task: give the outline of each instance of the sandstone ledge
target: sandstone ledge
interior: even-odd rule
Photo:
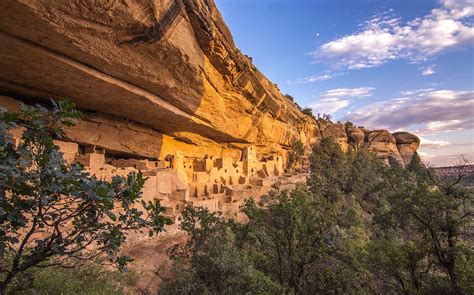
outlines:
[[[389,133],[378,134],[355,128],[347,130],[344,125],[316,121],[303,113],[236,48],[231,34],[212,0],[121,1],[93,1],[4,0],[0,4],[0,94],[32,102],[64,97],[72,99],[85,114],[85,119],[66,133],[70,141],[101,147],[117,154],[134,155],[139,158],[163,159],[177,150],[181,151],[188,157],[202,158],[207,156],[240,158],[241,148],[251,145],[258,146],[260,156],[280,155],[285,161],[293,140],[301,140],[307,148],[324,137],[334,137],[344,150],[367,146],[387,162],[405,165],[418,147],[415,139],[400,135],[394,140]]]

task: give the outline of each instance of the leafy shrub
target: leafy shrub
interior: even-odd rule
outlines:
[[[293,96],[289,95],[290,94],[285,94],[285,97],[291,101],[294,102],[295,101]]]
[[[343,153],[339,145],[328,137],[313,148],[311,159],[311,172],[307,184],[288,192],[271,192],[259,206],[250,198],[240,210],[245,216],[243,223],[224,220],[219,216],[204,209],[185,209],[182,228],[188,235],[189,241],[176,257],[176,277],[166,282],[162,290],[163,294],[283,294],[470,294],[474,293],[473,246],[469,239],[473,221],[472,214],[473,192],[462,185],[462,174],[444,183],[431,174],[416,155],[407,169],[387,166],[372,153],[364,149]]]
[[[89,263],[89,264],[74,268],[64,268],[57,266],[46,268],[33,268],[22,274],[14,280],[8,289],[9,293],[22,294],[30,294],[34,293],[45,294],[125,294],[124,287],[125,283],[134,280],[132,272],[119,272],[106,270],[95,264]]]
[[[116,176],[110,181],[100,180],[86,172],[82,171],[83,167],[78,164],[70,165],[63,159],[63,155],[53,141],[53,137],[61,137],[63,126],[72,126],[81,115],[71,102],[63,100],[58,103],[53,102],[53,111],[40,106],[32,107],[23,105],[21,115],[0,111],[0,259],[0,294],[15,277],[32,268],[56,266],[73,267],[86,261],[92,261],[98,257],[105,256],[122,269],[131,258],[120,255],[120,247],[126,239],[126,232],[147,230],[150,235],[160,232],[170,221],[161,215],[164,210],[159,203],[145,202],[141,200],[141,192],[145,179],[141,173],[131,173],[125,178]],[[25,128],[20,142],[16,144],[10,136],[10,130],[19,127]],[[12,257],[11,263],[6,263],[8,257]],[[140,210],[139,205],[145,210],[146,214]]]

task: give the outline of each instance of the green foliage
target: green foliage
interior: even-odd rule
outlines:
[[[250,198],[240,210],[246,217],[244,222],[226,221],[204,209],[187,209],[184,214],[182,227],[190,238],[176,263],[176,278],[165,283],[164,293],[181,294],[205,293],[322,294],[370,293],[383,294],[472,294],[474,289],[473,246],[470,237],[472,229],[472,191],[461,185],[462,175],[443,183],[428,171],[415,155],[407,169],[387,166],[373,154],[364,149],[343,153],[338,144],[331,139],[324,139],[313,150],[311,157],[311,173],[306,186],[299,186],[293,192],[269,193],[267,207],[260,207]]]
[[[347,130],[352,127],[354,127],[354,124],[352,122],[348,121],[344,124],[345,126],[345,130]]]
[[[271,194],[270,205],[265,209],[253,207],[252,202],[248,202],[244,208],[251,227],[251,233],[247,234],[248,240],[245,247],[251,249],[257,266],[281,285],[288,293],[306,293],[311,290],[312,280],[311,273],[313,269],[319,267],[324,268],[324,263],[321,258],[329,255],[337,249],[339,240],[338,231],[333,222],[333,217],[328,209],[326,200],[312,197],[307,189],[303,186],[298,188],[290,194],[285,193],[277,194]]]
[[[365,149],[361,149],[356,152],[350,152],[346,155],[349,160],[347,172],[346,182],[344,186],[347,193],[356,197],[359,203],[367,213],[374,213],[381,205],[386,195],[389,184],[385,177],[389,172],[389,168],[372,153]]]
[[[310,116],[315,119],[316,119],[313,113],[312,108],[308,107],[305,107],[300,111],[304,114]]]
[[[204,208],[187,207],[184,211],[181,220],[180,228],[188,234],[188,242],[183,246],[177,245],[171,249],[171,256],[175,261],[175,279],[165,281],[160,291],[161,294],[275,294],[280,293],[280,286],[255,267],[249,253],[238,246],[241,241],[236,236],[235,228],[236,224],[225,221],[218,215],[210,212]]]
[[[392,262],[387,266],[397,270],[397,274],[389,276],[399,284],[399,289],[425,293],[432,289],[432,282],[436,281],[441,284],[437,288],[444,288],[455,294],[473,293],[474,287],[474,280],[472,268],[473,246],[465,237],[469,236],[473,221],[472,216],[473,192],[460,185],[461,175],[457,180],[446,183],[440,181],[420,164],[413,164],[408,167],[412,170],[398,171],[389,176],[393,192],[386,197],[389,205],[374,216],[374,221],[377,226],[377,243],[388,243],[404,259],[398,259],[399,264],[394,268]],[[388,247],[382,247],[381,256],[388,254],[383,251],[390,251]],[[383,270],[380,274],[387,275]]]
[[[300,160],[301,160],[305,150],[304,145],[301,140],[294,140],[291,145],[292,150],[289,154],[287,167],[292,167],[298,164],[300,164]]]
[[[189,241],[178,251],[179,246],[174,247],[172,257],[176,260],[175,279],[167,281],[161,291],[164,294],[237,294],[279,294],[283,293],[298,294],[307,294],[315,291],[329,293],[346,292],[364,289],[361,285],[365,274],[354,274],[354,268],[358,262],[354,260],[348,263],[347,251],[355,256],[360,253],[358,246],[350,245],[347,238],[351,233],[340,228],[337,223],[338,218],[331,203],[322,196],[314,196],[304,185],[289,193],[270,193],[268,207],[264,208],[258,207],[252,199],[247,200],[241,211],[246,217],[246,221],[242,223],[226,221],[202,208],[187,208],[182,218],[182,228],[188,235]]]
[[[209,212],[207,209],[199,207],[187,207],[182,213],[180,217],[180,229],[188,234],[189,238],[184,248],[176,246],[171,250],[171,252],[175,258],[184,257],[184,255],[189,255],[192,259],[199,253],[208,250],[208,246],[209,240],[213,238],[220,233],[220,232],[225,225],[225,222],[219,214]]]
[[[62,136],[62,126],[71,126],[81,116],[70,101],[61,101],[53,104],[53,111],[40,106],[32,107],[23,105],[21,114],[0,112],[0,256],[4,262],[6,257],[12,257],[11,263],[0,263],[0,293],[17,275],[34,267],[63,266],[73,266],[105,254],[110,261],[123,268],[130,259],[119,254],[119,250],[126,238],[126,232],[147,230],[150,235],[161,231],[164,225],[171,222],[160,214],[165,210],[157,203],[146,203],[141,200],[141,192],[145,179],[141,173],[131,173],[125,178],[115,176],[111,182],[101,180],[85,172],[79,164],[68,165],[58,147],[54,145],[53,138]],[[20,126],[24,129],[20,143],[15,146],[8,131]],[[139,209],[139,205],[145,210],[147,214]]]
[[[324,138],[319,145],[315,145],[311,157],[311,176],[308,182],[310,188],[313,194],[318,194],[324,196],[326,199],[334,201],[342,194],[345,189],[348,168],[346,156],[342,151],[339,145],[331,138]]]
[[[415,152],[409,164],[406,168],[409,172],[411,172],[420,176],[427,177],[428,175],[427,176],[428,169],[427,171],[426,167],[422,162],[420,156]]]
[[[380,289],[389,289],[395,292],[412,293],[426,293],[443,290],[459,294],[472,292],[472,265],[473,247],[465,237],[469,236],[469,229],[472,224],[472,192],[460,184],[463,176],[458,177],[446,183],[442,182],[422,164],[419,157],[416,153],[406,169],[386,166],[372,154],[363,149],[356,152],[342,153],[338,145],[330,139],[324,139],[319,146],[315,147],[311,160],[311,176],[308,183],[313,194],[322,196],[331,202],[338,218],[337,223],[348,235],[346,240],[367,254],[365,259],[367,263],[361,266],[374,277],[373,285]],[[357,263],[361,262],[355,255],[348,258]],[[354,220],[350,217],[359,215]]]
[[[304,151],[305,151],[304,145],[301,140],[296,140],[294,141],[293,141],[291,146],[294,154],[297,160],[298,159],[304,155]]]
[[[289,95],[290,94],[285,94],[285,97],[291,101],[294,102],[295,101],[293,96]]]
[[[117,272],[105,270],[95,264],[88,264],[75,268],[64,268],[57,266],[46,268],[33,268],[23,273],[14,279],[8,289],[8,293],[21,294],[115,294],[126,294],[123,289],[125,283],[132,281],[134,278],[130,272]]]

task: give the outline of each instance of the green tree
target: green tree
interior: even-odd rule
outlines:
[[[308,107],[305,107],[300,111],[304,114],[310,116],[315,119],[316,119],[315,114],[314,116],[312,108]]]
[[[247,202],[246,206],[243,211],[247,214],[247,218],[251,221],[251,234],[247,235],[249,237],[246,247],[250,247],[254,253],[255,262],[259,269],[270,276],[285,288],[286,293],[304,294],[311,290],[311,283],[314,278],[311,274],[318,266],[323,269],[322,257],[330,255],[337,248],[338,231],[333,222],[334,218],[330,212],[330,208],[325,199],[317,198],[312,198],[310,193],[303,185],[290,193],[275,193],[270,195],[270,205],[266,208],[256,208],[253,202]]]
[[[468,237],[472,228],[473,216],[473,192],[460,184],[462,174],[448,182],[443,182],[419,164],[412,163],[420,159],[414,157],[409,170],[396,170],[388,175],[392,191],[387,194],[387,206],[374,217],[374,222],[378,227],[376,243],[390,243],[391,247],[381,247],[374,260],[381,256],[389,257],[390,255],[385,252],[392,248],[403,258],[398,260],[399,264],[395,266],[389,263],[383,267],[398,270],[396,275],[392,274],[393,281],[398,283],[405,292],[429,292],[433,281],[437,281],[436,290],[457,294],[466,294],[474,292],[474,272],[472,268],[473,247]]]
[[[355,196],[365,212],[372,214],[380,207],[386,195],[389,184],[385,176],[386,176],[390,168],[385,165],[375,154],[363,148],[356,152],[352,151],[346,154],[347,168],[347,175],[345,179],[344,190],[346,194]]]
[[[406,166],[407,171],[411,172],[417,175],[418,175],[418,177],[422,176],[424,178],[428,177],[428,171],[426,167],[422,162],[420,157],[416,151],[407,167]]]
[[[293,102],[295,102],[294,97],[288,94],[283,95],[288,99]]]
[[[0,294],[4,293],[6,288],[14,278],[32,268],[55,266],[74,267],[85,261],[90,261],[105,255],[121,268],[131,259],[119,254],[120,246],[125,242],[127,232],[148,230],[150,235],[161,231],[170,221],[161,215],[164,209],[157,203],[146,203],[141,200],[141,192],[145,179],[141,173],[131,173],[125,178],[115,176],[111,182],[100,180],[85,172],[79,164],[70,165],[66,163],[58,147],[53,143],[53,137],[61,137],[63,126],[70,126],[81,116],[72,103],[64,100],[54,103],[52,111],[40,106],[34,107],[22,105],[21,114],[15,114],[4,111],[0,112],[0,259]],[[20,127],[24,129],[20,143],[16,146],[9,134],[12,129]],[[146,212],[140,210],[140,205]]]
[[[303,142],[300,140],[295,140],[291,143],[291,147],[292,151],[289,154],[288,163],[288,167],[293,167],[296,165],[301,164],[300,162],[304,153],[305,150]]]
[[[250,252],[239,246],[241,241],[237,237],[235,229],[239,228],[235,223],[226,221],[216,213],[210,213],[206,208],[196,207],[187,207],[180,218],[180,227],[188,236],[187,242],[183,245],[175,245],[171,250],[171,256],[175,262],[174,267],[175,277],[164,281],[160,290],[160,294],[276,294],[281,293],[281,286],[256,268]]]
[[[311,159],[311,172],[307,183],[289,192],[273,192],[266,196],[265,207],[258,206],[252,199],[247,200],[241,211],[244,215],[244,222],[226,221],[219,216],[202,209],[187,209],[182,224],[190,238],[183,251],[188,254],[176,270],[176,278],[172,284],[166,284],[167,290],[184,288],[183,293],[252,293],[252,289],[264,293],[311,294],[380,293],[399,294],[472,294],[474,280],[472,234],[472,191],[462,185],[463,175],[441,181],[426,168],[416,154],[406,169],[388,166],[366,149],[344,153],[333,139],[326,138],[313,148]],[[258,278],[259,284],[251,278]]]
[[[353,289],[368,290],[373,289],[372,276],[366,266],[367,243],[370,232],[370,215],[379,205],[379,198],[383,197],[387,184],[383,177],[386,167],[375,155],[364,149],[344,153],[337,142],[330,138],[324,138],[319,145],[314,146],[311,158],[311,172],[308,182],[309,188],[314,198],[318,196],[326,200],[333,216],[333,221],[337,226],[341,234],[340,245],[335,253],[326,257],[333,266],[327,269],[327,275],[319,278],[318,282],[329,286],[338,293],[338,287],[349,286]]]
[[[348,121],[344,124],[345,128],[346,131],[352,127],[354,127],[354,124],[352,122]]]
[[[348,169],[346,156],[337,143],[331,138],[323,138],[319,145],[315,145],[310,158],[311,162],[310,166],[311,172],[310,179],[307,181],[311,191],[314,195],[321,195],[327,199],[335,202],[344,193]]]

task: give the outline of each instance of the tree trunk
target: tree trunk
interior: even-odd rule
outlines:
[[[463,293],[458,281],[457,275],[454,270],[454,267],[450,267],[448,270],[448,272],[450,279],[451,287],[453,291],[453,294],[458,295],[463,294]]]
[[[5,288],[2,283],[1,285],[0,283],[0,295],[4,295],[5,293]]]
[[[0,282],[0,295],[4,295],[6,291],[8,284],[10,284],[15,275],[15,273],[11,272],[10,271],[3,281]]]

